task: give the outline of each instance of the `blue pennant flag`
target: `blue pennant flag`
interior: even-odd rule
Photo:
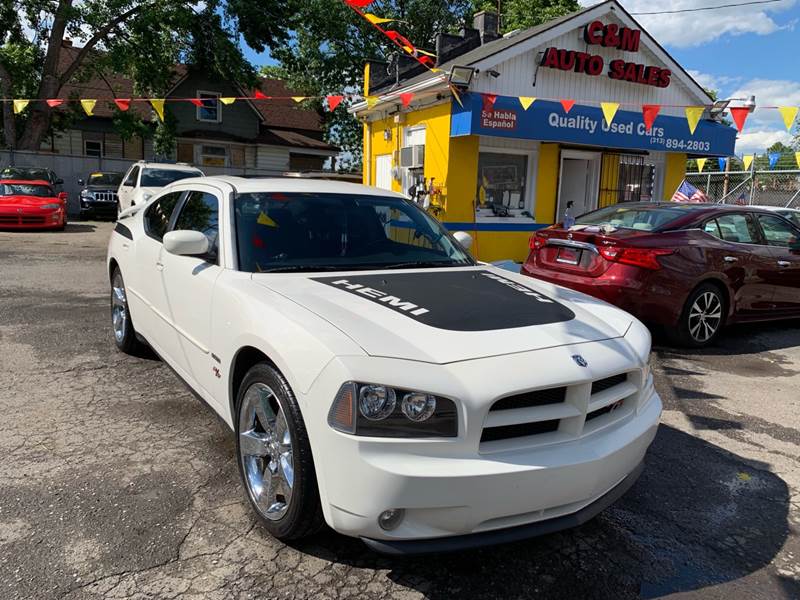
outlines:
[[[771,169],[775,167],[777,163],[781,156],[782,155],[778,152],[768,153],[769,165]]]
[[[724,171],[726,166],[727,160],[727,158],[721,157],[719,157],[718,160],[719,167],[719,171]]]

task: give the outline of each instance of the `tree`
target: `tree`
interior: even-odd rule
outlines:
[[[575,0],[503,0],[499,2],[492,0],[474,0],[475,11],[482,10],[497,11],[499,4],[501,11],[500,20],[502,34],[518,29],[524,29],[536,26],[563,15],[580,10],[580,4]]]
[[[293,22],[295,0],[172,0],[165,2],[148,0],[0,0],[0,92],[5,98],[24,97],[36,99],[22,115],[13,116],[10,102],[3,103],[3,126],[6,145],[29,150],[37,150],[51,127],[54,113],[43,100],[58,97],[65,85],[110,69],[132,77],[139,94],[160,94],[167,90],[173,78],[172,66],[180,61],[199,67],[210,73],[251,85],[255,80],[255,73],[239,49],[239,35],[258,52],[286,41]],[[67,53],[62,42],[69,38],[79,40],[82,47]]]
[[[770,169],[769,164],[769,154],[778,153],[780,156],[774,168],[775,170],[791,169],[796,169],[797,165],[794,154],[794,150],[790,147],[779,141],[773,144],[767,149],[765,154],[761,154],[757,155],[754,161],[756,170],[766,170]]]

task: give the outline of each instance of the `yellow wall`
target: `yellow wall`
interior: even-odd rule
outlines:
[[[619,181],[620,156],[616,154],[603,153],[600,180],[600,186],[598,202],[598,207],[605,207],[616,203],[618,198],[617,188]]]
[[[534,211],[536,223],[552,224],[556,219],[557,201],[560,161],[560,148],[558,144],[549,143],[540,144],[536,186],[536,195]]]
[[[686,154],[680,153],[670,153],[666,154],[663,192],[663,200],[671,200],[674,193],[680,185],[684,178],[687,158]]]

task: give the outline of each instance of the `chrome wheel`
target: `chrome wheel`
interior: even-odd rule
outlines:
[[[123,281],[120,273],[116,271],[112,284],[112,324],[115,338],[118,343],[122,343],[125,338],[128,329],[129,317],[127,306],[127,299]]]
[[[270,387],[263,383],[254,383],[247,390],[243,398],[239,416],[239,453],[248,494],[258,509],[268,520],[280,520],[288,511],[291,501],[294,482],[294,464],[291,434],[283,411],[276,395]]]
[[[705,291],[696,298],[689,311],[688,318],[688,330],[693,339],[702,343],[707,341],[714,336],[719,328],[722,321],[723,306],[719,295],[711,291]]]

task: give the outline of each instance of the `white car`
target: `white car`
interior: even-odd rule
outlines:
[[[158,163],[142,161],[138,161],[131,166],[125,174],[117,190],[118,204],[118,213],[133,206],[140,205],[146,202],[164,187],[176,181],[188,178],[203,177],[204,173],[198,168],[182,163]]]
[[[663,409],[648,367],[651,340],[647,329],[630,314],[583,294],[475,262],[460,243],[422,209],[400,195],[349,183],[295,179],[207,178],[174,183],[145,205],[123,215],[111,236],[108,253],[113,331],[118,348],[131,353],[144,340],[235,431],[237,460],[246,495],[269,533],[283,540],[312,534],[325,522],[337,532],[362,538],[370,547],[385,553],[420,553],[465,548],[518,539],[577,525],[612,503],[635,481]]]

